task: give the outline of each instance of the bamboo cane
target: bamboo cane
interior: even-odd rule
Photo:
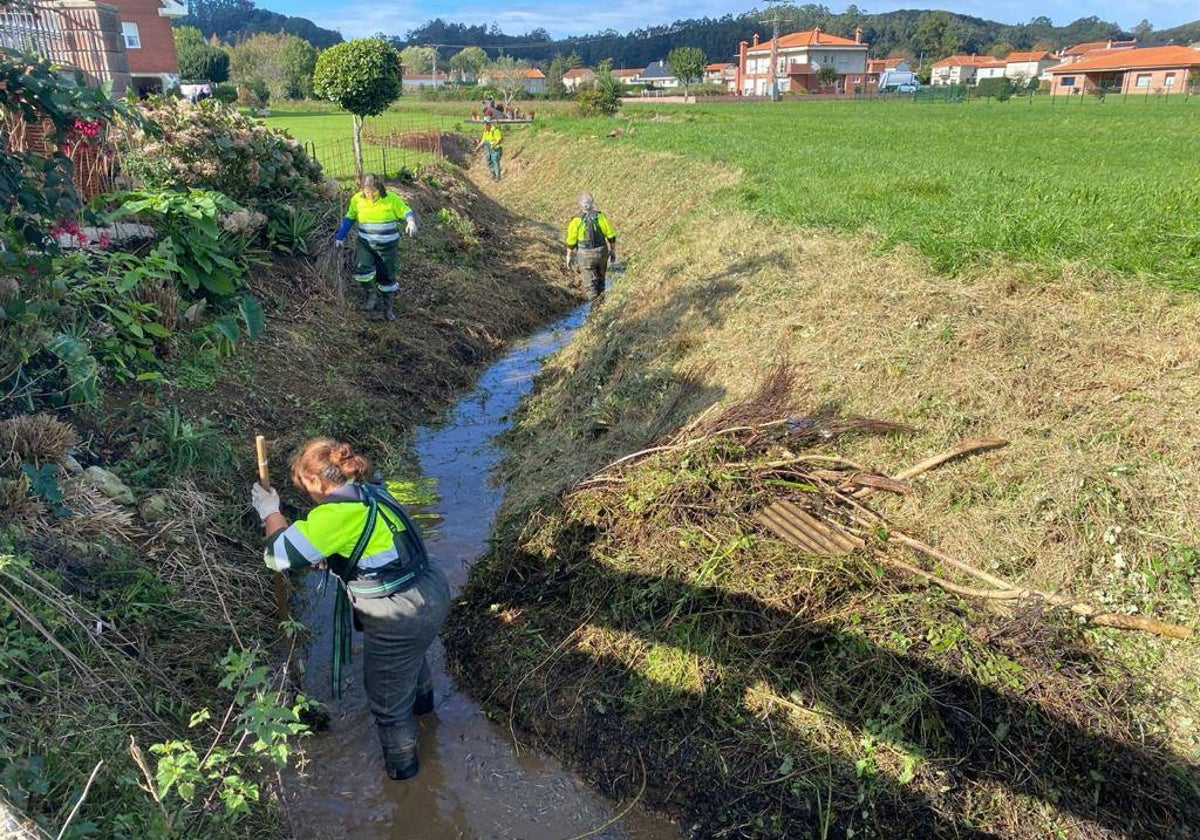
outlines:
[[[280,623],[290,620],[289,599],[289,584],[282,572],[277,572],[273,577],[273,581],[276,609]],[[266,441],[264,435],[257,435],[255,441],[259,484],[266,489],[271,489],[269,474],[269,459]]]

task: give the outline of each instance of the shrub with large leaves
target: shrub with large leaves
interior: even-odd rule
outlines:
[[[180,100],[163,100],[145,104],[143,112],[162,128],[162,137],[151,137],[136,131],[121,140],[125,169],[144,190],[173,190],[202,189],[219,191],[244,206],[260,208],[282,203],[305,203],[330,197],[319,164],[308,155],[302,145],[281,130],[268,128],[211,98],[194,105]]]

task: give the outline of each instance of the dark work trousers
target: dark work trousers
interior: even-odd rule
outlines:
[[[595,248],[587,248],[579,247],[577,251],[577,264],[586,290],[588,290],[592,298],[597,298],[603,295],[607,270],[609,254],[607,247]]]
[[[501,176],[501,159],[503,150],[502,147],[493,147],[489,144],[485,144],[487,151],[487,159],[492,179],[498,181]]]
[[[441,571],[431,565],[416,578],[410,587],[382,598],[354,597],[354,609],[364,631],[363,679],[365,691],[376,722],[386,765],[390,766],[407,766],[416,755],[417,731],[413,708],[417,695],[433,685],[426,654],[443,624],[448,612],[450,599],[448,582]]]
[[[357,238],[355,257],[355,279],[364,285],[374,281],[379,292],[395,292],[398,288],[398,240],[385,243],[371,243],[361,236]]]

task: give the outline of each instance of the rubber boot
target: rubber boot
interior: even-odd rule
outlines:
[[[372,287],[368,292],[364,303],[362,306],[362,311],[369,312],[375,310],[377,303],[377,291]]]
[[[383,318],[388,321],[394,321],[397,317],[394,306],[396,294],[395,292],[381,292],[380,296]]]
[[[420,772],[415,740],[406,747],[401,744],[402,738],[394,727],[379,726],[378,730],[385,762],[385,769],[390,779],[397,781],[405,781],[413,778]]]
[[[429,679],[422,679],[418,682],[413,711],[415,715],[419,716],[428,714],[434,711],[435,706],[434,689],[430,673]],[[421,675],[425,676],[426,672]]]

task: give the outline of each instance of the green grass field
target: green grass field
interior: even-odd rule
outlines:
[[[951,273],[994,257],[1056,269],[1065,261],[1080,261],[1105,270],[1200,288],[1200,98],[1091,102],[1053,105],[1048,99],[1003,103],[985,101],[959,105],[867,101],[627,109],[635,119],[637,144],[742,166],[748,176],[733,200],[801,225],[874,232],[884,246],[906,242],[928,257],[938,270]],[[587,131],[587,126],[578,122],[562,130]]]
[[[710,159],[743,168],[747,178],[724,200],[802,225],[873,233],[883,249],[903,242],[924,254],[937,270],[951,274],[989,262],[1017,262],[1056,272],[1068,263],[1200,289],[1200,165],[1196,147],[1200,131],[1200,98],[1163,98],[1053,103],[1048,99],[950,104],[878,101],[717,104],[694,106],[633,104],[615,121],[569,117],[560,104],[537,103],[543,115],[537,130],[601,136],[632,117],[638,147]],[[368,122],[368,130],[475,129],[464,123],[472,103],[425,103],[411,100]],[[269,121],[322,148],[350,135],[348,115],[309,111],[273,116]]]

